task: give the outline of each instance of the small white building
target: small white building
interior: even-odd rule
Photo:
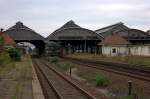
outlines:
[[[129,53],[129,49],[128,45],[129,47],[129,42],[118,34],[117,33],[113,33],[113,34],[106,37],[105,38],[102,42],[97,45],[101,46],[102,50],[102,54],[107,55],[112,55],[110,56],[119,55],[126,55]]]

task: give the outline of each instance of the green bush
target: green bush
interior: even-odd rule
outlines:
[[[21,55],[20,51],[13,47],[10,47],[6,49],[9,54],[9,56],[10,56],[12,60],[20,61],[21,59]]]
[[[97,74],[96,77],[96,86],[103,86],[104,87],[109,85],[110,83],[110,79],[104,75],[100,74]]]
[[[49,59],[50,63],[54,63],[55,64],[59,62],[59,58],[55,56],[56,57],[50,57]]]

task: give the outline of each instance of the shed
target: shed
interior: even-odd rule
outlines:
[[[128,50],[129,52],[128,48],[129,50],[128,45],[129,47],[129,42],[117,33],[112,33],[112,34],[104,38],[104,40],[98,44],[98,45],[102,47],[102,54],[109,55],[125,55],[129,53]]]

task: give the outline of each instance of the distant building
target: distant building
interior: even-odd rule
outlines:
[[[121,36],[126,39],[132,44],[136,45],[137,44],[150,44],[150,35],[147,35],[149,34],[141,30],[137,29],[133,29],[128,27],[123,24],[125,23],[120,22],[109,26],[107,26],[103,28],[95,30],[95,32],[103,36],[104,38],[110,35],[115,32],[116,33],[117,33]]]
[[[104,40],[97,45],[101,46],[99,47],[102,48],[102,54],[104,55],[108,55],[112,56],[117,55],[131,55],[146,56],[150,56],[150,44],[131,44],[131,43],[126,40],[128,39],[123,38],[120,34],[116,33],[112,33],[112,34],[104,38]]]

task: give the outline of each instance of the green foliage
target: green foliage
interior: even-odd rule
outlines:
[[[54,63],[55,64],[59,62],[59,57],[55,57],[57,56],[53,57],[49,57],[49,59],[50,63]]]
[[[95,79],[96,81],[96,86],[103,86],[104,87],[109,85],[110,83],[110,79],[104,75],[100,74],[97,74]]]
[[[21,55],[20,51],[13,47],[9,47],[6,49],[9,54],[9,56],[10,56],[12,60],[19,61],[21,60]]]

